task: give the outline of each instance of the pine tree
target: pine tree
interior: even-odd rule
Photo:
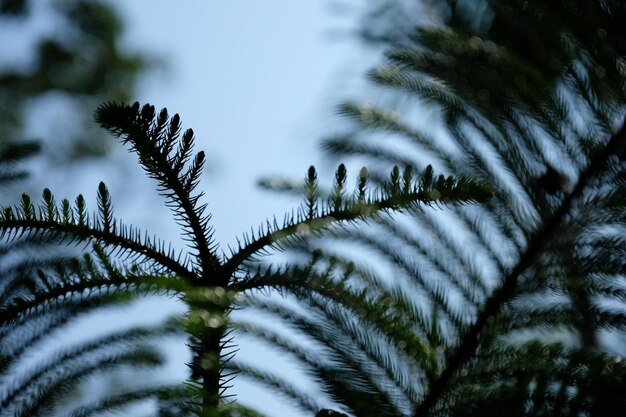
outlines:
[[[66,262],[55,268],[48,265],[31,275],[11,274],[3,287],[0,309],[2,344],[13,358],[28,349],[33,339],[44,337],[46,333],[31,327],[37,322],[63,320],[99,306],[126,300],[133,295],[157,292],[177,295],[188,307],[187,316],[154,329],[132,329],[121,334],[105,335],[93,342],[78,346],[7,388],[0,399],[2,408],[16,415],[35,415],[48,412],[62,393],[98,368],[128,363],[134,366],[157,363],[155,352],[136,342],[151,335],[184,330],[188,335],[192,357],[189,380],[184,387],[152,387],[118,393],[90,406],[75,410],[75,415],[84,415],[120,406],[155,395],[162,397],[161,415],[226,415],[234,410],[252,416],[253,411],[227,404],[227,390],[232,375],[228,364],[234,355],[229,314],[235,308],[243,308],[258,290],[276,288],[299,292],[311,289],[335,298],[334,283],[322,281],[306,264],[271,265],[258,260],[259,255],[317,236],[333,225],[355,224],[382,214],[412,209],[437,201],[470,202],[489,196],[489,188],[481,182],[462,177],[450,177],[434,183],[430,167],[419,176],[394,168],[387,186],[370,190],[366,169],[361,170],[354,193],[348,192],[348,174],[344,165],[339,165],[332,190],[326,195],[318,188],[316,168],[310,167],[306,177],[305,203],[299,209],[287,215],[281,224],[271,220],[247,237],[228,256],[220,252],[212,237],[213,228],[198,186],[204,160],[204,152],[194,153],[194,134],[191,128],[182,132],[181,118],[177,114],[171,117],[165,108],[157,113],[153,106],[110,104],[99,107],[95,119],[136,153],[140,164],[157,185],[188,243],[189,251],[178,253],[161,241],[115,218],[111,198],[105,185],[101,183],[97,193],[98,211],[90,214],[81,195],[71,204],[67,198],[58,203],[50,190],[44,189],[41,204],[35,205],[30,196],[24,194],[20,205],[4,208],[0,215],[0,237],[7,244],[18,244],[24,240],[92,248],[93,255],[86,254],[81,261]],[[114,348],[120,343],[127,343],[126,348]]]
[[[626,33],[623,28],[626,10],[621,1],[425,1],[422,11],[440,19],[419,24],[403,11],[412,5],[399,0],[373,5],[363,36],[387,49],[387,63],[370,72],[370,79],[381,88],[377,104],[354,102],[344,103],[339,111],[354,124],[345,134],[325,141],[330,154],[366,161],[372,178],[382,178],[380,171],[400,162],[418,172],[427,160],[445,174],[471,176],[494,186],[496,195],[485,204],[437,212],[416,212],[397,223],[380,219],[369,229],[333,231],[335,246],[326,240],[301,246],[300,251],[316,253],[318,272],[338,284],[336,299],[324,299],[309,291],[298,294],[309,314],[271,302],[257,305],[314,343],[314,356],[279,334],[258,325],[245,330],[278,346],[302,363],[340,409],[354,416],[588,416],[621,415],[626,409],[624,401],[624,254],[626,128],[624,124]],[[428,105],[436,109],[426,123],[415,122]],[[347,242],[355,249],[339,251],[336,246]]]

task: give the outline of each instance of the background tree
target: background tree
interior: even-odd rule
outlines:
[[[45,158],[53,158],[56,165],[69,162],[81,157],[103,155],[110,146],[105,136],[92,123],[93,110],[104,101],[116,100],[127,101],[133,96],[137,78],[152,62],[145,55],[131,54],[120,49],[120,39],[123,32],[123,25],[116,11],[105,1],[77,1],[55,0],[47,2],[34,2],[27,0],[1,0],[0,5],[0,24],[4,24],[5,40],[1,47],[9,57],[0,69],[0,143],[37,139],[45,144]],[[37,27],[33,21],[44,15],[48,22],[63,22],[53,31]],[[61,126],[50,119],[51,113],[61,117],[65,123]],[[32,130],[43,133],[41,137],[31,138]],[[47,129],[34,129],[44,124]],[[48,114],[45,120],[40,116]]]

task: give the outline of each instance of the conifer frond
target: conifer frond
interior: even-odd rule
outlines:
[[[128,301],[133,294],[160,293],[174,293],[183,292],[185,288],[184,284],[170,277],[143,275],[135,273],[129,273],[117,275],[91,275],[87,277],[82,274],[79,264],[74,264],[71,274],[64,273],[47,283],[44,288],[34,288],[20,291],[0,304],[0,326],[10,326],[22,323],[36,315],[52,312],[58,309],[77,308],[95,308],[104,304],[111,304],[122,301]],[[39,276],[45,279],[46,275],[40,271]]]
[[[182,290],[183,282],[166,276],[151,275],[137,266],[126,268],[110,260],[102,248],[95,246],[93,256],[85,254],[82,259],[66,259],[28,264],[14,271],[15,275],[9,286],[4,286],[0,304],[0,374],[12,376],[13,382],[7,376],[0,380],[0,407],[4,410],[14,410],[15,415],[34,415],[38,409],[49,410],[39,412],[48,413],[55,402],[66,398],[62,395],[85,378],[120,366],[155,365],[155,354],[138,345],[155,336],[182,332],[180,327],[165,326],[154,329],[136,329],[116,334],[106,335],[97,340],[85,343],[69,343],[64,352],[57,352],[37,367],[29,366],[20,372],[20,378],[13,377],[15,366],[24,366],[24,359],[32,355],[53,332],[62,330],[65,325],[96,309],[130,301],[134,294],[161,293],[175,293]],[[10,276],[2,275],[3,279]]]
[[[278,376],[265,371],[260,370],[257,366],[250,366],[234,361],[228,364],[228,369],[253,380],[272,389],[272,395],[276,395],[286,397],[292,403],[300,409],[308,413],[314,413],[321,408],[316,400],[302,393],[299,389],[292,386],[289,382]]]
[[[306,365],[304,369],[317,379],[323,379],[327,384],[322,387],[334,400],[339,400],[357,415],[371,416],[378,415],[399,415],[399,410],[407,406],[406,393],[412,391],[412,384],[416,383],[416,374],[407,375],[417,368],[405,369],[395,368],[398,359],[395,344],[384,344],[377,348],[372,339],[366,339],[374,334],[368,336],[367,315],[362,320],[353,321],[359,316],[353,316],[347,321],[333,302],[325,302],[317,296],[302,299],[307,304],[308,314],[304,315],[284,305],[256,299],[250,300],[251,306],[271,315],[290,328],[319,344],[312,349],[323,353],[317,358],[312,355],[305,356],[297,347],[276,337],[266,330],[260,330],[256,326],[246,329],[251,334],[266,339],[286,352],[294,355]],[[346,332],[347,328],[361,332],[365,339],[355,340],[350,332]],[[373,316],[381,314],[372,312]],[[409,386],[401,385],[408,382]]]
[[[118,368],[122,366],[143,367],[152,367],[161,363],[161,358],[151,350],[143,349],[135,349],[111,354],[96,361],[79,361],[68,370],[62,370],[51,376],[43,376],[42,384],[32,386],[36,390],[30,390],[26,393],[27,399],[18,402],[15,407],[8,406],[4,409],[13,409],[13,415],[17,417],[27,417],[35,415],[42,411],[47,411],[54,398],[58,398],[65,394],[64,390],[74,386],[87,376]],[[6,402],[6,396],[2,402]]]
[[[67,245],[93,242],[111,249],[115,253],[123,253],[132,259],[145,259],[163,267],[165,271],[170,271],[188,279],[195,275],[185,266],[187,262],[160,241],[142,234],[138,229],[128,226],[113,218],[110,197],[105,185],[101,183],[98,189],[98,199],[99,211],[94,215],[89,215],[83,198],[80,194],[72,208],[67,200],[58,205],[49,189],[43,191],[43,204],[37,209],[29,195],[23,194],[21,206],[1,208],[0,217],[0,239],[9,242],[25,237],[31,240],[47,241],[56,239]]]
[[[178,221],[185,231],[191,246],[196,252],[195,264],[207,274],[211,271],[216,270],[220,263],[212,239],[212,232],[209,224],[210,216],[205,213],[205,205],[198,203],[203,193],[194,193],[200,177],[205,158],[202,151],[193,156],[194,134],[190,128],[181,135],[181,120],[177,113],[170,118],[166,109],[162,109],[157,116],[154,106],[146,104],[141,109],[138,102],[130,106],[114,103],[109,103],[99,107],[95,117],[96,121],[116,136],[121,137],[124,144],[130,145],[130,149],[138,155],[139,162],[151,178],[157,179],[159,192],[166,198]]]
[[[397,223],[380,221],[358,231],[330,230],[330,239],[298,243],[312,252],[329,245],[340,245],[342,261],[365,265],[381,264],[388,277],[384,284],[411,289],[409,299],[432,307],[432,346],[447,353],[438,357],[437,365],[422,384],[424,396],[414,400],[409,416],[511,415],[587,415],[608,397],[592,390],[586,380],[602,386],[601,376],[592,377],[595,360],[588,353],[618,352],[618,362],[626,353],[612,338],[624,338],[622,293],[624,264],[624,149],[624,124],[623,35],[618,22],[626,16],[623,5],[613,2],[492,1],[484,4],[486,10],[471,10],[455,0],[438,3],[448,11],[441,18],[445,24],[422,27],[400,34],[399,27],[387,28],[399,42],[388,45],[387,63],[372,71],[369,78],[381,88],[395,90],[398,100],[386,102],[383,95],[376,104],[350,102],[340,107],[340,115],[350,118],[351,130],[326,142],[327,151],[341,158],[348,156],[369,165],[372,178],[385,178],[385,171],[395,164],[420,167],[423,152],[432,157],[429,162],[454,176],[468,174],[493,186],[494,198],[478,206],[454,207],[444,213],[416,212]],[[414,122],[423,102],[435,106],[442,129],[431,131],[432,121]],[[534,359],[513,353],[523,343],[537,343]],[[554,338],[569,342],[561,351],[551,348]],[[382,142],[389,138],[403,142],[399,151]],[[337,402],[353,404],[355,397],[347,392]],[[384,6],[400,9],[399,2],[387,0]],[[336,380],[319,378],[322,385],[334,386]],[[421,335],[427,323],[419,322],[414,331]],[[396,174],[390,185],[397,190],[400,176]],[[559,367],[578,355],[577,364]],[[357,249],[352,253],[346,251],[347,242]],[[482,18],[484,24],[479,31],[475,23]],[[350,333],[336,325],[339,332]]]
[[[354,320],[361,321],[363,327],[375,329],[380,338],[387,337],[399,343],[402,351],[417,362],[424,360],[424,365],[431,359],[430,336],[431,324],[427,313],[413,303],[407,290],[386,285],[382,281],[366,271],[360,271],[352,265],[342,265],[337,257],[332,257],[331,262],[338,261],[330,270],[318,271],[312,266],[290,266],[274,270],[263,271],[243,279],[238,287],[242,291],[258,288],[283,288],[309,304],[307,294],[313,294],[317,303],[335,303],[345,309]],[[321,253],[317,262],[323,262],[325,257]],[[341,268],[350,271],[344,274],[340,273]],[[348,323],[349,328],[353,330],[353,323]],[[367,350],[367,343],[362,348]],[[340,321],[335,325],[340,326]]]
[[[610,394],[623,390],[624,364],[622,358],[596,352],[582,352],[566,349],[561,345],[532,342],[520,346],[495,348],[490,354],[494,357],[480,363],[459,379],[453,392],[446,396],[447,408],[441,407],[432,415],[485,416],[511,415],[512,410],[526,410],[537,415],[556,416],[585,415],[612,415],[625,406],[622,397]]]
[[[36,409],[46,409],[40,413],[47,416],[55,403],[67,400],[67,393],[85,378],[95,375],[105,375],[108,370],[121,367],[156,365],[154,354],[150,351],[132,349],[129,344],[124,347],[120,345],[112,352],[113,344],[109,345],[105,338],[100,341],[101,349],[91,352],[84,350],[85,346],[76,345],[67,349],[63,356],[48,356],[49,366],[42,368],[36,373],[25,376],[24,372],[31,372],[31,369],[24,369],[24,357],[32,359],[32,354],[41,348],[41,343],[50,337],[53,331],[58,329],[70,319],[75,319],[77,314],[84,313],[85,309],[81,310],[68,308],[64,312],[69,313],[58,320],[49,321],[47,317],[38,317],[43,326],[51,325],[29,339],[21,340],[21,346],[15,346],[14,341],[6,341],[4,347],[12,350],[6,354],[1,354],[2,364],[0,369],[5,376],[0,381],[1,392],[0,399],[3,411],[13,410],[14,414],[27,416],[38,415]],[[28,329],[13,328],[14,336],[19,339],[21,335],[33,335],[33,330],[31,325]],[[127,333],[123,337],[128,342],[133,342]],[[99,304],[94,304],[90,309],[96,308]]]
[[[294,215],[286,219],[281,228],[276,223],[270,224],[257,235],[245,239],[245,244],[224,263],[225,275],[230,276],[236,272],[242,263],[260,251],[277,244],[282,244],[295,235],[315,234],[337,223],[353,223],[377,216],[381,212],[413,210],[419,209],[421,205],[444,204],[463,204],[487,200],[491,195],[491,191],[485,183],[461,176],[457,177],[434,176],[432,167],[428,166],[421,175],[414,178],[411,167],[405,168],[402,174],[396,165],[383,189],[370,190],[367,183],[368,175],[366,168],[360,171],[356,187],[351,193],[346,193],[345,186],[347,172],[343,163],[338,169],[335,178],[335,182],[328,197],[320,202],[317,187],[317,176],[314,167],[309,168],[305,181],[305,202],[303,207]]]
[[[168,397],[172,393],[182,390],[178,384],[173,386],[168,386],[154,387],[126,392],[114,395],[110,395],[97,403],[86,406],[82,406],[71,411],[68,417],[88,417],[101,414],[103,412],[117,412],[122,411],[130,405],[152,398],[159,397]]]
[[[474,323],[466,332],[462,338],[459,346],[449,360],[446,367],[439,376],[431,385],[429,393],[424,400],[416,410],[414,415],[420,415],[428,411],[429,407],[433,406],[453,376],[474,354],[480,343],[479,336],[487,325],[489,318],[497,316],[501,308],[513,297],[519,278],[527,269],[531,267],[538,255],[543,250],[545,245],[556,232],[561,225],[566,216],[568,216],[576,199],[580,198],[583,192],[588,186],[588,182],[597,178],[609,160],[610,156],[615,154],[616,150],[626,139],[626,123],[624,123],[622,129],[611,138],[602,150],[592,157],[591,163],[580,175],[578,182],[571,193],[565,197],[550,218],[546,219],[535,235],[530,237],[527,248],[521,255],[516,265],[502,280],[500,285],[490,296],[486,301]]]
[[[3,137],[0,141],[0,187],[12,182],[23,178],[27,175],[25,171],[16,166],[25,159],[32,156],[41,150],[39,143],[32,141],[22,141],[20,142],[8,141]]]

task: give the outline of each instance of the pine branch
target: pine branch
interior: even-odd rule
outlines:
[[[66,308],[74,304],[83,304],[95,307],[102,303],[111,303],[117,300],[125,300],[130,293],[170,292],[169,293],[181,292],[181,285],[175,279],[153,276],[129,274],[124,276],[116,277],[101,277],[69,284],[64,283],[52,286],[43,291],[34,292],[30,294],[11,299],[9,304],[0,306],[0,325],[7,326],[17,320],[36,313],[53,310],[53,306],[57,305],[62,308]],[[99,303],[95,299],[100,299]]]
[[[161,364],[161,358],[151,350],[141,349],[136,349],[98,360],[94,363],[82,363],[70,372],[65,372],[55,378],[45,381],[45,389],[36,391],[29,394],[29,399],[26,404],[22,404],[14,415],[16,417],[30,417],[37,414],[40,410],[45,409],[50,405],[52,400],[69,387],[78,383],[86,377],[95,373],[118,368],[125,366],[137,368],[142,367],[153,367]]]
[[[252,379],[272,389],[274,394],[281,395],[292,401],[297,407],[304,411],[312,413],[316,412],[320,407],[316,400],[304,394],[299,390],[280,377],[272,374],[268,372],[262,371],[256,366],[249,366],[245,364],[237,362],[231,362],[227,367],[241,375]]]
[[[202,271],[202,279],[208,282],[215,279],[214,272],[221,266],[211,242],[211,230],[208,224],[210,217],[203,214],[205,207],[197,202],[202,194],[193,195],[192,192],[197,185],[204,161],[204,153],[200,152],[196,154],[188,169],[184,170],[185,165],[191,160],[194,139],[192,129],[187,129],[179,141],[180,117],[176,114],[170,120],[165,108],[156,116],[154,106],[144,105],[140,110],[139,103],[134,103],[131,107],[113,103],[108,103],[98,108],[95,119],[105,128],[115,135],[123,138],[122,142],[131,146],[131,150],[137,153],[140,162],[151,177],[159,182],[160,191],[169,201],[181,223],[188,231],[192,245],[197,250],[196,259]],[[218,285],[225,285],[225,282],[214,282]],[[178,149],[174,148],[178,141]]]
[[[51,320],[49,317],[42,321],[40,316],[37,320],[46,324],[39,329],[29,331],[28,335],[20,335],[19,346],[11,346],[10,350],[7,349],[0,353],[0,375],[4,374],[21,359],[26,352],[38,343],[48,337],[51,333],[65,325],[77,316],[78,313],[81,312],[80,308],[75,308],[67,306],[62,312],[49,313],[48,316],[54,316]],[[12,326],[7,326],[7,329],[14,335],[17,330]],[[100,305],[96,302],[88,308],[96,308]],[[6,342],[0,336],[0,343]]]
[[[421,204],[427,205],[440,202],[461,204],[485,200],[491,197],[491,192],[486,184],[463,177],[433,177],[432,167],[428,166],[419,178],[414,179],[410,167],[406,168],[400,179],[400,172],[397,166],[393,169],[386,188],[375,192],[367,192],[367,170],[362,169],[353,198],[344,196],[345,169],[342,164],[337,172],[335,184],[328,201],[320,207],[317,201],[317,191],[310,191],[306,198],[306,205],[303,215],[290,219],[284,227],[279,229],[270,227],[262,234],[242,247],[225,262],[220,275],[229,277],[234,275],[242,263],[264,249],[286,240],[295,235],[306,233],[314,234],[337,223],[349,223],[367,219],[381,212],[413,210],[418,209]],[[315,171],[309,170],[307,181],[313,184],[315,180]],[[313,185],[307,185],[305,189],[313,190]]]
[[[309,371],[317,378],[325,382],[324,389],[334,398],[344,401],[343,405],[351,408],[356,415],[371,416],[399,416],[398,398],[404,396],[393,383],[385,379],[385,370],[378,369],[366,352],[361,351],[355,342],[342,326],[351,326],[344,321],[337,322],[339,311],[335,309],[336,304],[332,303],[316,302],[314,296],[309,298],[304,294],[300,301],[307,306],[308,313],[303,314],[288,306],[278,304],[269,300],[265,301],[256,299],[248,300],[250,306],[256,308],[277,318],[286,325],[319,343],[326,352],[323,358],[314,362]],[[287,351],[307,362],[307,357],[302,357],[297,348],[290,349],[287,344]],[[377,307],[372,303],[362,301],[359,305],[373,310]],[[368,408],[371,403],[377,404],[375,408]],[[342,295],[337,295],[336,299],[342,299]],[[416,353],[415,357],[423,357]],[[363,396],[367,396],[368,400],[364,400]]]
[[[0,219],[0,228],[3,229],[0,233],[1,238],[10,231],[19,235],[36,230],[43,233],[47,233],[51,236],[66,236],[70,239],[77,239],[87,241],[93,240],[105,246],[115,246],[131,253],[136,256],[140,256],[154,261],[173,273],[185,278],[190,279],[195,276],[192,272],[173,259],[154,249],[139,242],[123,236],[113,234],[102,230],[91,228],[85,225],[75,224],[66,224],[53,221],[42,220],[8,219]]]
[[[126,228],[121,222],[117,222],[112,218],[110,202],[106,188],[102,183],[99,188],[99,221],[91,223],[85,209],[83,196],[78,197],[75,209],[71,210],[68,200],[63,201],[60,214],[50,190],[44,190],[44,204],[37,213],[28,195],[24,194],[21,207],[13,208],[9,207],[3,208],[0,214],[0,238],[8,241],[18,239],[26,235],[30,238],[59,238],[61,242],[68,244],[78,241],[99,243],[105,246],[112,246],[135,257],[140,257],[154,261],[168,270],[192,282],[195,275],[176,259],[150,244],[148,239],[145,243],[136,237],[141,235],[136,229]]]
[[[39,143],[31,141],[23,141],[19,142],[7,141],[4,137],[0,139],[0,186],[26,177],[27,173],[24,171],[16,168],[17,164],[39,152],[40,148]]]
[[[428,393],[420,404],[415,408],[413,416],[418,417],[425,416],[445,392],[448,384],[457,371],[474,355],[481,341],[480,335],[488,324],[490,318],[495,318],[504,304],[508,302],[514,294],[519,277],[535,262],[537,256],[544,247],[557,231],[569,213],[575,200],[581,197],[590,182],[599,176],[611,156],[617,154],[626,140],[626,122],[619,131],[613,135],[603,149],[591,158],[589,165],[581,174],[575,187],[563,200],[556,211],[546,220],[528,242],[527,247],[515,266],[503,279],[500,285],[486,301],[475,322],[465,333],[458,346],[448,359],[445,369],[431,384]]]
[[[53,389],[54,385],[67,385],[67,380],[63,382],[62,374],[69,379],[77,379],[89,373],[88,369],[97,369],[98,364],[104,365],[108,364],[117,366],[116,357],[128,359],[130,364],[135,362],[142,365],[146,362],[160,363],[160,357],[150,350],[143,348],[136,348],[128,349],[124,344],[132,340],[145,340],[148,336],[170,333],[179,330],[164,326],[160,326],[152,329],[132,329],[105,336],[75,347],[71,347],[61,354],[24,376],[8,390],[0,400],[0,405],[4,410],[15,404],[20,400],[34,391],[38,392],[28,401],[30,409],[45,404],[42,397],[59,393]],[[112,351],[103,357],[90,361],[84,358],[100,350]],[[67,364],[73,364],[82,358],[83,365],[75,369]],[[84,365],[85,369],[80,369]],[[49,383],[54,380],[54,384]]]
[[[69,417],[89,417],[95,415],[99,415],[104,412],[113,412],[123,410],[131,404],[157,397],[166,397],[173,392],[180,391],[181,387],[177,384],[172,386],[162,386],[152,387],[114,395],[110,395],[94,404],[80,407],[70,412]]]

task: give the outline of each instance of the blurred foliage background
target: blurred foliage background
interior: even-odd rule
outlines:
[[[93,122],[93,111],[101,103],[109,100],[126,102],[133,97],[137,80],[149,67],[152,60],[143,54],[127,52],[120,44],[123,26],[118,15],[109,3],[104,1],[60,0],[47,1],[3,0],[0,4],[0,31],[3,41],[0,46],[2,61],[0,65],[0,146],[5,148],[11,144],[37,143],[43,147],[42,158],[59,166],[86,158],[103,157],[111,147],[111,142]],[[3,196],[8,195],[5,188]]]

